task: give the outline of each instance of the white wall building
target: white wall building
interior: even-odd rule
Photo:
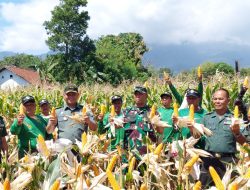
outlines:
[[[1,69],[0,70],[0,88],[3,90],[12,90],[18,87],[23,87],[31,85],[36,85],[40,83],[40,79],[39,75],[36,71],[25,69],[20,68],[12,66],[10,67],[5,67]]]

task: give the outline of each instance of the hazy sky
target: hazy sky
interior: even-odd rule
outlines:
[[[91,18],[89,22],[89,27],[87,32],[89,36],[96,39],[102,35],[111,34],[117,34],[123,32],[135,32],[140,33],[148,44],[170,44],[193,43],[219,42],[250,46],[250,1],[248,0],[151,0],[89,0],[87,9]],[[58,4],[60,0],[0,0],[0,51],[11,51],[38,54],[47,52],[48,48],[45,43],[46,35],[45,29],[42,25],[45,20],[49,20],[51,16],[50,12],[54,6]]]

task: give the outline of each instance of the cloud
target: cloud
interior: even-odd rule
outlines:
[[[239,1],[233,0],[206,0],[202,1],[198,0],[146,0],[110,0],[106,1],[100,0],[89,0],[87,9],[91,18],[87,32],[91,37],[96,39],[102,35],[113,34],[118,34],[122,32],[135,32],[140,33],[148,44],[160,44],[205,43],[209,42],[238,44],[243,45],[250,45],[250,33],[248,32],[250,25],[249,17],[250,1],[246,0]],[[51,15],[50,12],[60,0],[29,0],[28,2],[18,3],[0,3],[0,20],[7,24],[0,27],[0,51],[5,51],[7,50],[20,52],[39,53],[49,51],[45,43],[46,35],[45,29],[42,25],[45,20],[49,20]]]
[[[34,0],[23,3],[2,3],[0,7],[1,14],[2,20],[6,20],[4,21],[9,24],[1,27],[0,32],[0,51],[12,51],[19,52],[34,53],[34,54],[48,51],[48,48],[45,43],[46,35],[45,29],[42,25],[44,21],[50,19],[51,15],[50,12],[53,8],[58,2],[58,0],[42,0],[44,1],[37,0]]]

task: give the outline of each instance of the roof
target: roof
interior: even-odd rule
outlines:
[[[5,69],[6,69],[12,72],[25,80],[31,84],[35,85],[39,83],[40,83],[40,78],[39,73],[33,70],[20,68],[15,66],[6,66],[0,69],[0,73],[1,72]]]

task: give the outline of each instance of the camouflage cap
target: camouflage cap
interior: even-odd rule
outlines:
[[[136,86],[134,89],[134,94],[135,92],[144,93],[142,94],[147,93],[147,89],[145,87],[141,86]]]
[[[64,93],[73,92],[78,93],[78,87],[74,84],[69,84],[65,87],[64,92]]]

